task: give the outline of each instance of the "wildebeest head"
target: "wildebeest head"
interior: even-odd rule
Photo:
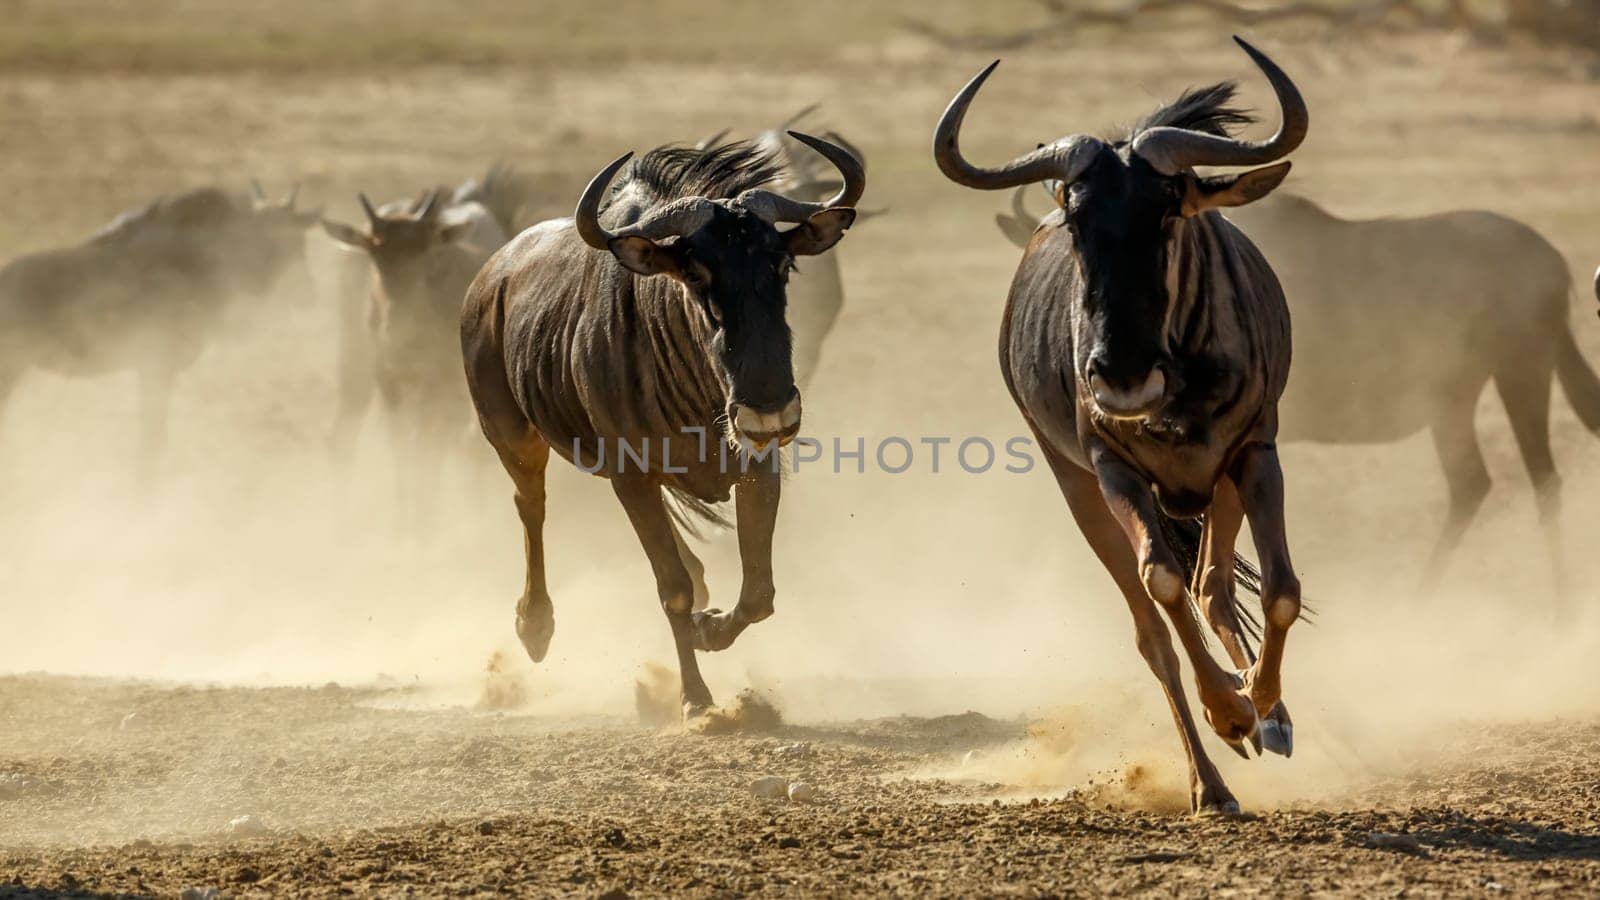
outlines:
[[[1167,344],[1169,310],[1179,289],[1176,247],[1187,219],[1214,208],[1240,205],[1264,197],[1286,177],[1290,163],[1284,162],[1237,174],[1203,177],[1192,171],[1197,166],[1243,166],[1273,163],[1299,146],[1309,126],[1306,107],[1292,81],[1269,59],[1242,40],[1235,39],[1271,82],[1283,113],[1278,134],[1260,143],[1231,138],[1229,128],[1252,120],[1246,113],[1229,106],[1235,88],[1230,82],[1191,92],[1151,116],[1127,139],[1109,142],[1085,135],[1068,136],[995,169],[973,167],[961,155],[957,139],[967,107],[998,61],[973,78],[951,103],[934,133],[934,154],[942,172],[958,184],[981,189],[1002,189],[1043,181],[1053,182],[1078,272],[1079,295],[1074,297],[1074,373],[1100,413],[1113,418],[1147,418],[1178,388]]]
[[[623,267],[643,277],[663,275],[675,280],[704,311],[713,328],[712,351],[724,385],[730,436],[761,449],[774,440],[784,445],[799,432],[801,403],[792,368],[790,333],[785,318],[787,279],[796,257],[823,253],[838,242],[857,217],[853,207],[865,189],[864,169],[852,154],[833,143],[796,132],[791,135],[825,156],[842,173],[843,183],[831,198],[811,203],[763,189],[749,189],[728,200],[694,196],[675,199],[614,234],[599,224],[599,206],[612,179],[633,154],[625,154],[596,176],[585,190],[575,215],[577,230],[589,246],[611,253]],[[778,224],[797,226],[780,233]]]
[[[232,221],[238,230],[237,236],[252,247],[250,253],[237,255],[231,264],[236,276],[251,290],[266,290],[288,271],[296,273],[295,277],[304,280],[308,278],[305,268],[305,234],[320,218],[320,210],[301,210],[296,208],[298,186],[292,187],[282,200],[270,199],[259,182],[251,180],[251,191],[244,204],[231,197],[229,201],[238,212]],[[306,290],[304,285],[296,285],[296,294]]]
[[[448,244],[465,235],[474,225],[470,222],[444,223],[439,216],[441,210],[440,191],[436,189],[426,194],[408,209],[397,212],[379,212],[364,194],[357,195],[368,219],[366,231],[345,224],[326,220],[322,222],[324,230],[337,243],[370,256],[381,277],[387,281],[399,275],[408,267],[419,262],[434,248]]]

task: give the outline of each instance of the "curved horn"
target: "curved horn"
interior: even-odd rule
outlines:
[[[1234,39],[1272,84],[1280,108],[1281,124],[1273,137],[1261,142],[1244,141],[1166,126],[1148,129],[1134,139],[1131,149],[1163,174],[1173,175],[1195,166],[1236,166],[1261,165],[1281,159],[1299,146],[1307,134],[1309,117],[1304,101],[1291,79],[1270,59],[1236,35]]]
[[[950,103],[936,127],[933,142],[935,160],[941,172],[952,181],[967,187],[986,190],[999,190],[1055,178],[1071,183],[1078,178],[1091,159],[1105,146],[1096,138],[1077,134],[1044,146],[997,168],[980,168],[966,161],[959,149],[959,134],[964,117],[975,95],[1000,62],[996,60],[968,82]]]
[[[743,192],[735,200],[752,212],[772,223],[785,222],[798,223],[823,210],[838,207],[854,207],[864,192],[866,183],[864,167],[855,156],[837,144],[796,131],[788,131],[788,135],[819,153],[838,169],[844,180],[838,191],[829,199],[819,202],[800,201],[771,191],[754,189]]]
[[[614,176],[632,158],[631,150],[614,161],[593,178],[584,190],[574,214],[575,224],[581,238],[590,246],[596,249],[609,251],[613,235],[600,225],[598,218],[599,207]]]
[[[381,220],[380,216],[364,193],[359,193],[358,198],[368,219],[370,224],[377,225]]]
[[[266,201],[268,198],[263,186],[259,180],[255,178],[250,178],[250,185],[254,198],[259,201]]]

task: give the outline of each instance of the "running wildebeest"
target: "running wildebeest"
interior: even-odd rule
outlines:
[[[365,195],[358,196],[368,221],[365,230],[326,220],[322,224],[330,239],[369,258],[373,272],[367,322],[372,344],[372,378],[385,409],[391,444],[396,451],[401,519],[410,530],[421,528],[431,511],[429,502],[448,448],[466,433],[471,408],[461,376],[458,335],[463,295],[490,255],[506,243],[507,235],[487,208],[475,201],[445,205],[437,188],[407,208],[375,209]]]
[[[1560,484],[1551,452],[1548,421],[1552,380],[1557,379],[1585,427],[1600,434],[1600,380],[1581,354],[1568,321],[1573,278],[1559,251],[1525,224],[1487,211],[1457,211],[1422,217],[1345,220],[1332,215],[1304,197],[1281,193],[1227,214],[1260,248],[1282,280],[1299,333],[1316,337],[1295,348],[1295,370],[1281,405],[1279,440],[1343,444],[1392,442],[1428,429],[1449,486],[1450,508],[1428,565],[1435,577],[1490,491],[1490,477],[1473,427],[1478,399],[1492,380],[1501,398],[1531,479],[1553,553]],[[1011,217],[996,217],[1001,229],[1020,247],[1031,241],[1035,221],[1024,209],[1019,187]]]
[[[943,174],[960,185],[994,191],[1053,179],[1061,183],[1062,205],[1034,234],[1013,281],[1001,325],[1000,362],[1005,382],[1046,457],[1081,531],[1124,595],[1135,621],[1137,646],[1166,691],[1189,759],[1192,808],[1198,812],[1236,813],[1238,804],[1203,750],[1180,679],[1180,663],[1158,609],[1164,609],[1195,669],[1200,698],[1212,729],[1242,756],[1246,739],[1287,756],[1292,750],[1292,726],[1280,699],[1284,639],[1301,612],[1300,585],[1290,560],[1283,516],[1283,478],[1276,451],[1277,402],[1289,374],[1290,330],[1285,298],[1271,269],[1253,244],[1214,210],[1257,200],[1279,185],[1290,169],[1282,160],[1307,134],[1308,112],[1294,84],[1271,60],[1235,38],[1271,83],[1283,115],[1277,134],[1259,144],[1233,138],[1231,131],[1252,119],[1234,106],[1231,82],[1186,92],[1116,141],[1071,135],[994,169],[976,167],[962,157],[957,139],[966,110],[998,60],[970,81],[949,105],[934,134],[934,155]],[[1236,536],[1247,518],[1260,556],[1264,635],[1258,659],[1249,645],[1234,592]],[[1210,656],[1199,618],[1204,615],[1240,672],[1228,672]],[[1233,175],[1198,177],[1194,166],[1265,166]]]
[[[256,184],[253,198],[207,187],[163,197],[120,215],[79,245],[23,255],[0,267],[0,404],[28,370],[37,368],[72,377],[88,377],[132,369],[137,375],[141,430],[139,450],[140,471],[148,476],[156,465],[164,446],[170,397],[178,376],[198,358],[223,322],[227,304],[236,297],[264,295],[295,263],[303,266],[305,231],[321,217],[319,211],[296,211],[294,191],[282,202],[267,201]]]
[[[603,221],[598,211],[608,185],[633,154],[615,160],[588,184],[573,218],[548,221],[523,232],[492,258],[468,290],[460,330],[468,383],[483,431],[515,484],[515,501],[524,529],[528,571],[516,618],[517,634],[534,662],[544,658],[555,624],[546,582],[543,535],[546,469],[551,449],[584,470],[608,477],[650,561],[678,654],[685,714],[695,716],[713,703],[699,672],[695,652],[725,649],[747,626],[773,614],[772,536],[781,491],[775,460],[751,461],[792,440],[800,426],[801,398],[793,377],[789,331],[785,323],[785,283],[796,258],[824,253],[844,236],[865,186],[864,169],[846,150],[815,137],[795,135],[838,167],[844,180],[837,194],[820,203],[802,202],[763,188],[780,174],[775,160],[744,143],[710,149],[657,148],[638,161],[614,190]],[[698,565],[679,530],[733,495],[743,578],[738,604],[729,612],[693,609]]]
[[[329,442],[337,455],[348,454],[380,388],[379,345],[385,305],[380,299],[378,274],[363,245],[348,245],[335,239],[331,246],[357,250],[361,253],[320,252],[313,268],[327,301],[337,307],[339,318],[337,409]],[[470,220],[477,224],[456,238],[463,247],[481,249],[484,259],[528,223],[525,210],[532,202],[532,183],[506,166],[495,165],[482,180],[469,179],[452,189],[442,189],[436,214],[441,224],[450,225]],[[405,217],[419,210],[421,199],[411,198],[386,202],[376,210],[380,217]],[[459,383],[455,340],[448,336],[443,339],[452,370],[451,383]],[[451,322],[455,321],[466,282],[462,283],[449,303]],[[463,405],[462,421],[471,420],[468,408]],[[457,329],[452,325],[445,333],[452,336]]]

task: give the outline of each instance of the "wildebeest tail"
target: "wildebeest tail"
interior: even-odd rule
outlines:
[[[1565,394],[1580,419],[1590,431],[1600,435],[1600,379],[1583,355],[1570,328],[1563,328],[1563,332],[1558,341],[1557,354],[1557,374]],[[1600,301],[1600,271],[1596,271],[1595,284],[1596,299]]]
[[[677,488],[666,488],[666,506],[675,523],[684,531],[697,539],[706,538],[706,527],[724,529],[732,527],[732,523],[717,505],[707,502]]]
[[[1203,528],[1203,518],[1189,519],[1176,519],[1158,512],[1164,539],[1177,557],[1184,570],[1184,584],[1194,585]],[[1236,553],[1234,559],[1234,583],[1250,595],[1259,597],[1261,589],[1260,574],[1254,565]],[[1233,611],[1244,632],[1241,636],[1248,649],[1251,640],[1259,641],[1262,633],[1260,621],[1249,607],[1239,601],[1240,591],[1234,591]],[[1198,606],[1199,600],[1196,591],[1190,590],[1192,610],[1204,633],[1207,629],[1204,613]]]

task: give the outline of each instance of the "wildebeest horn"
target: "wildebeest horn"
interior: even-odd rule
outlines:
[[[865,191],[865,171],[860,161],[850,152],[837,144],[796,131],[788,131],[790,136],[818,152],[838,169],[843,178],[843,183],[833,197],[820,202],[799,201],[771,191],[756,188],[742,193],[736,200],[752,212],[774,224],[780,222],[801,223],[813,215],[826,209],[840,207],[854,207]]]
[[[285,203],[285,208],[291,211],[293,211],[300,188],[300,183],[295,183],[289,190]]]
[[[438,188],[434,188],[426,196],[415,214],[415,218],[420,221],[428,219],[435,213],[441,192]]]
[[[380,222],[381,218],[364,193],[358,193],[358,198],[369,220],[369,223],[375,226]]]
[[[268,197],[261,183],[258,179],[252,178],[250,184],[254,198],[259,201],[266,201]]]
[[[998,168],[980,168],[966,161],[959,150],[959,134],[963,120],[973,98],[1000,61],[996,60],[972,79],[953,99],[937,125],[933,141],[934,156],[941,172],[955,183],[978,189],[999,190],[1054,178],[1070,183],[1078,178],[1091,159],[1104,145],[1099,139],[1083,135],[1075,135],[1041,147]]]
[[[1131,149],[1163,174],[1173,175],[1195,166],[1242,166],[1266,164],[1282,158],[1298,147],[1308,132],[1309,115],[1302,97],[1290,78],[1266,56],[1236,35],[1233,39],[1250,57],[1271,83],[1281,110],[1281,123],[1276,134],[1262,142],[1245,141],[1168,126],[1149,128],[1134,139]]]
[[[713,215],[713,203],[702,196],[679,199],[655,211],[637,223],[614,234],[606,230],[598,221],[599,207],[613,177],[634,155],[630,152],[614,161],[592,179],[582,195],[574,215],[576,228],[585,243],[596,249],[609,251],[611,242],[619,237],[640,236],[655,240],[690,234],[704,226]]]

